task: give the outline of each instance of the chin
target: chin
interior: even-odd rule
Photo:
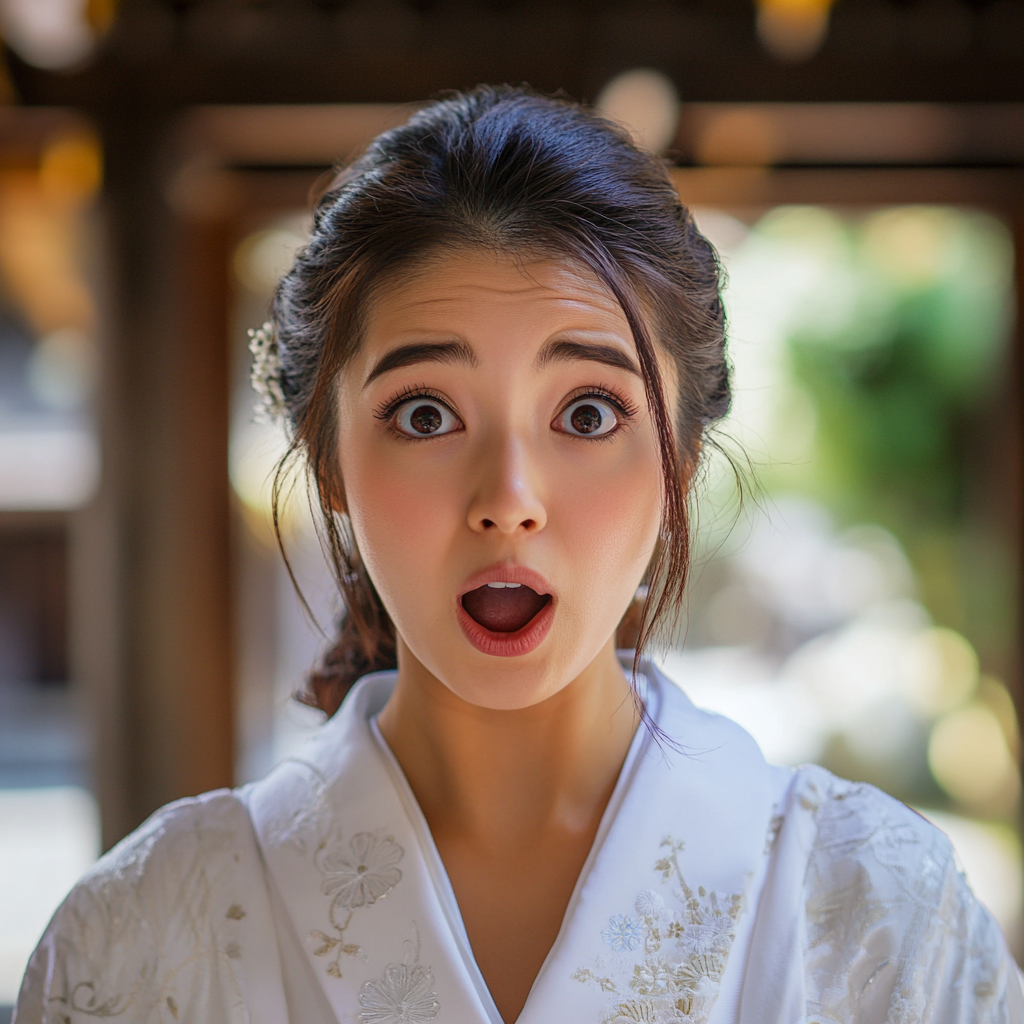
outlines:
[[[540,704],[559,693],[583,673],[608,645],[597,639],[592,644],[581,643],[577,637],[567,638],[562,629],[551,629],[543,643],[529,653],[517,657],[484,654],[459,635],[433,662],[437,669],[427,666],[428,670],[459,698],[477,707],[500,711],[520,710]]]

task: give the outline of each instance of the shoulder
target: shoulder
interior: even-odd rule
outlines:
[[[182,854],[215,855],[246,839],[249,832],[245,807],[238,793],[228,790],[216,790],[202,795],[173,802],[158,810],[138,828],[105,854],[82,880],[82,886],[92,886],[116,880],[124,884],[139,883],[144,875],[155,870],[179,872],[183,869]]]
[[[874,863],[890,867],[913,863],[920,867],[929,866],[928,877],[932,882],[956,864],[948,837],[923,816],[872,785],[840,779],[819,766],[804,766],[795,773],[790,803],[795,811],[812,814],[815,824],[815,835],[812,857],[813,866],[826,874],[833,870],[843,870],[843,864]]]
[[[244,804],[234,792],[219,791],[165,806],[97,862],[68,895],[50,923],[30,961],[19,998],[16,1020],[21,1024],[54,1020],[69,1023],[114,1016],[125,1022],[175,1019],[203,974],[238,957],[245,896],[258,869],[258,856]]]
[[[171,803],[158,811],[99,860],[70,893],[61,911],[66,915],[93,906],[122,909],[122,904],[130,904],[132,911],[127,917],[143,915],[154,922],[177,912],[181,895],[197,882],[208,885],[245,872],[254,862],[255,848],[246,808],[235,792],[221,790]]]
[[[863,1005],[875,991],[895,1021],[960,1019],[1024,1020],[1018,973],[995,920],[974,897],[958,865],[949,837],[919,814],[873,786],[841,779],[814,765],[796,772],[789,802],[789,814],[812,820],[804,883],[808,978],[823,1005]]]
[[[848,782],[818,767],[803,767],[796,773],[788,814],[810,818],[811,828],[804,883],[807,916],[814,945],[816,929],[863,939],[875,920],[905,918],[908,929],[922,914],[954,928],[968,901],[974,901],[957,867],[952,847],[946,835],[915,811],[869,784]]]

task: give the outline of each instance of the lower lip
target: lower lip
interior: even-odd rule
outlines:
[[[513,657],[528,654],[537,648],[545,638],[553,622],[554,601],[550,600],[524,627],[514,632],[496,632],[487,629],[474,620],[465,610],[460,599],[457,603],[457,617],[462,630],[469,641],[476,649],[485,654],[501,657]]]

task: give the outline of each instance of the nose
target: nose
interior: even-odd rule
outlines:
[[[478,480],[468,510],[468,524],[473,531],[479,533],[492,532],[512,536],[520,532],[528,534],[543,530],[547,520],[546,508],[536,486],[538,473],[523,443],[514,437],[506,437],[489,444],[481,451]]]

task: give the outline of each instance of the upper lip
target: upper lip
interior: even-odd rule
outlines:
[[[553,596],[552,587],[542,575],[526,566],[504,563],[488,567],[474,574],[466,580],[458,594],[458,598],[469,592],[492,582],[510,582],[525,585],[541,595],[547,594]]]

